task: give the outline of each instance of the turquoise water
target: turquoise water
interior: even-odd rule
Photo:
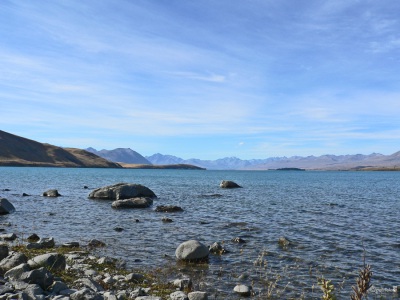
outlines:
[[[236,299],[231,291],[236,283],[253,284],[255,291],[262,293],[266,292],[265,277],[273,280],[276,273],[282,274],[277,289],[283,289],[286,296],[298,297],[303,294],[308,298],[320,298],[321,293],[316,285],[316,278],[323,276],[334,281],[344,299],[348,298],[358,270],[362,266],[364,254],[367,263],[372,265],[375,292],[371,296],[398,299],[396,295],[390,292],[393,286],[400,285],[400,172],[307,172],[285,171],[209,171],[175,170],[78,169],[0,167],[0,196],[8,199],[16,208],[16,213],[0,217],[0,223],[10,222],[13,226],[4,228],[9,232],[14,232],[23,237],[35,232],[42,237],[53,236],[57,242],[78,241],[84,244],[94,238],[107,242],[107,254],[126,260],[129,267],[152,267],[175,263],[174,251],[181,242],[190,239],[198,239],[207,245],[223,241],[230,253],[220,257],[212,256],[207,269],[201,268],[201,287],[222,299]],[[152,189],[157,195],[153,208],[137,210],[113,210],[110,202],[87,199],[89,192],[95,188],[119,182],[140,183]],[[157,205],[179,205],[185,210],[180,213],[163,214],[153,211]],[[232,180],[241,185],[242,189],[226,190],[218,188],[220,180]],[[55,199],[45,198],[40,195],[49,188],[56,188],[63,196]],[[285,249],[279,248],[278,239],[283,236],[292,241],[292,245]],[[246,244],[236,244],[230,241],[237,236],[247,240]],[[175,222],[165,224],[160,220],[166,215]],[[261,256],[264,263],[262,267],[253,263]],[[115,227],[125,228],[122,232],[113,231]],[[243,279],[236,278],[243,273],[249,275]],[[28,193],[29,197],[22,197],[22,193]]]

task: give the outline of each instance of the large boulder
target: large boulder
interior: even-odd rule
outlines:
[[[204,260],[208,258],[209,254],[209,250],[207,246],[196,240],[190,240],[180,244],[177,248],[175,253],[177,258],[180,260],[189,261],[195,261]]]
[[[222,182],[221,180],[220,187],[223,188],[241,188],[241,186],[236,183],[232,181],[223,180]]]
[[[89,199],[113,200],[120,200],[133,198],[144,197],[156,198],[157,197],[153,191],[143,185],[137,184],[118,183],[118,184],[108,186],[96,189],[92,191],[89,195]]]
[[[15,207],[5,198],[0,198],[0,215],[8,214],[15,211]]]
[[[153,200],[151,198],[147,197],[141,197],[139,198],[134,198],[121,200],[117,200],[112,203],[112,207],[115,208],[145,208],[149,207],[153,204]]]

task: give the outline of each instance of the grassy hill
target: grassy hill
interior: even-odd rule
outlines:
[[[105,168],[120,168],[120,165],[106,160],[94,154],[81,149],[71,148],[63,148],[48,144],[41,143],[5,132],[0,130],[0,166],[33,166],[56,167],[82,167]]]

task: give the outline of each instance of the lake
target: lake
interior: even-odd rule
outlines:
[[[8,199],[16,207],[16,212],[0,217],[0,224],[12,223],[10,227],[2,226],[8,232],[14,232],[22,239],[35,232],[42,237],[54,237],[57,243],[77,241],[84,245],[94,237],[108,244],[104,254],[124,259],[131,268],[152,268],[176,264],[174,256],[176,247],[185,240],[197,239],[207,245],[217,242],[224,242],[224,247],[231,252],[220,256],[210,255],[209,265],[190,268],[181,268],[181,274],[197,275],[195,285],[210,293],[216,299],[238,299],[232,292],[236,283],[252,284],[256,293],[266,294],[269,284],[276,282],[275,292],[282,291],[283,298],[304,296],[308,299],[320,299],[322,294],[317,284],[317,278],[322,277],[332,280],[340,297],[348,299],[358,271],[363,265],[363,260],[372,266],[374,288],[370,298],[399,299],[398,295],[391,292],[393,286],[400,285],[400,172],[229,171],[108,169],[107,169],[83,169],[0,167],[0,196]],[[144,184],[158,195],[152,208],[131,210],[112,210],[110,201],[89,200],[87,196],[93,189],[121,182]],[[160,213],[153,211],[157,205],[179,205],[185,211],[174,213]],[[233,180],[244,188],[238,189],[220,189],[219,184],[221,180]],[[56,188],[63,197],[47,198],[41,196],[45,190]],[[292,243],[283,249],[278,243],[279,237],[285,237]],[[247,243],[238,245],[230,240],[239,236]],[[172,219],[173,223],[165,223],[160,220],[165,216]],[[115,232],[114,227],[124,228],[122,232]],[[31,196],[22,197],[23,192]]]

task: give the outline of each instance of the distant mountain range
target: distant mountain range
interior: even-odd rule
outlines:
[[[119,148],[112,150],[106,150],[104,149],[99,151],[91,147],[88,148],[84,150],[93,153],[110,161],[115,162],[121,162],[129,164],[139,164],[150,165],[153,164],[149,161],[147,159],[137,152],[129,148]]]
[[[309,170],[362,170],[385,169],[400,169],[400,151],[390,155],[384,155],[375,153],[368,155],[359,154],[351,155],[333,155],[311,156],[303,157],[299,156],[287,157],[274,157],[263,159],[258,159],[244,160],[234,157],[228,157],[215,160],[202,160],[194,158],[186,160],[172,155],[164,155],[159,153],[144,157],[130,149],[123,149],[119,148],[114,150],[107,150],[97,151],[96,154],[115,162],[139,164],[142,159],[147,159],[147,164],[160,165],[183,164],[192,165],[207,169],[230,170],[259,170],[278,169],[297,168]],[[109,152],[122,154],[115,157],[108,155]]]
[[[0,130],[0,166],[29,166],[52,167],[79,167],[102,168],[121,168],[121,166],[84,150],[73,148],[63,148],[48,144],[41,143],[5,132]]]

